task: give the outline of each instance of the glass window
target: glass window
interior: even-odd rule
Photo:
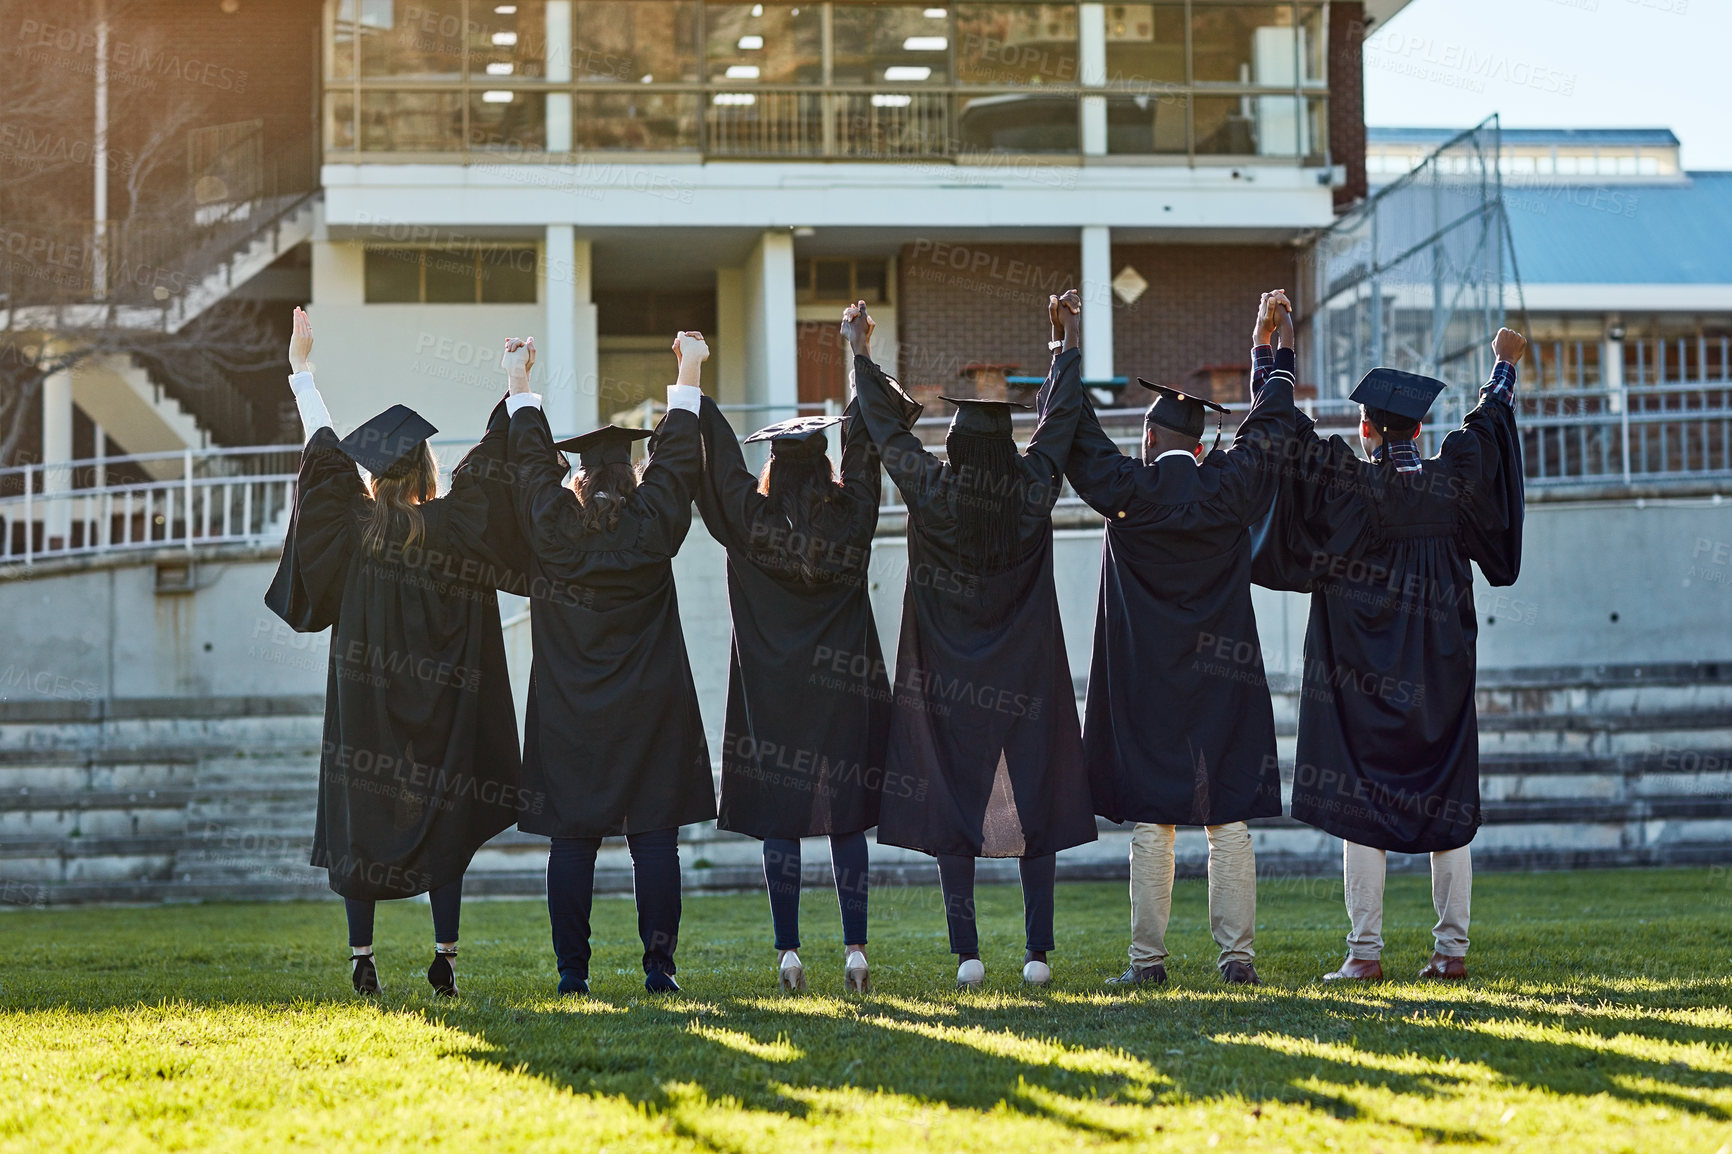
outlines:
[[[1295,14],[1292,5],[1217,4],[1198,2],[1193,5],[1192,28],[1193,78],[1198,83],[1231,83],[1292,87],[1296,84],[1297,34],[1294,25]]]
[[[823,95],[818,92],[720,92],[709,95],[706,115],[708,151],[728,155],[822,156],[824,116]]]
[[[614,93],[578,93],[574,98],[573,121],[574,148],[593,151],[617,150],[674,151],[695,149],[699,146],[698,127],[701,94],[645,91]]]
[[[499,246],[482,249],[480,253],[480,299],[482,303],[537,303],[537,254],[534,246],[512,247]]]
[[[339,79],[350,79],[354,78],[357,10],[358,0],[339,0],[333,15],[333,34],[328,76]]]
[[[394,0],[361,0],[359,32],[361,73],[362,77],[392,77],[404,79],[455,79],[459,76],[464,45],[462,0],[416,0],[412,3],[399,3]]]
[[[1300,61],[1302,82],[1306,84],[1324,84],[1327,80],[1327,33],[1322,9],[1314,4],[1300,7]]]
[[[368,247],[364,254],[364,299],[366,303],[419,303],[421,299],[421,249],[397,249]]]
[[[832,80],[838,84],[911,84],[948,82],[949,24],[945,7],[874,5],[837,5],[832,12]]]
[[[1109,82],[1118,85],[1172,84],[1185,82],[1185,16],[1182,4],[1146,4],[1110,5],[1105,7],[1106,27],[1106,63]]]
[[[1143,155],[1186,154],[1188,150],[1187,133],[1188,99],[1178,94],[1142,94],[1137,96],[1108,98],[1108,154]]]
[[[1248,107],[1252,98],[1230,97],[1198,97],[1193,100],[1194,116],[1195,150],[1198,155],[1221,155],[1250,156],[1256,153],[1255,122]]]
[[[546,59],[549,47],[546,32],[544,0],[517,0],[511,3],[498,3],[493,0],[471,0],[467,23],[469,38],[468,67],[471,78],[536,79],[546,76]]]
[[[956,146],[960,152],[1063,153],[1078,151],[1080,143],[1077,99],[1068,96],[1011,94],[980,97],[957,97]]]
[[[711,81],[735,84],[816,84],[822,81],[822,13],[820,4],[712,4],[706,6],[706,73]]]
[[[1061,4],[959,4],[955,6],[955,65],[957,81],[964,84],[1007,85],[1050,83],[1072,84],[1078,81],[1076,6]]]
[[[423,279],[425,301],[429,303],[474,303],[478,296],[477,270],[478,254],[475,249],[429,249],[423,251],[424,268]]]
[[[360,125],[361,148],[367,151],[438,152],[458,150],[462,143],[462,91],[417,92],[363,91],[361,96]]]
[[[349,91],[327,93],[328,127],[328,136],[324,144],[325,149],[335,151],[352,151],[356,147],[355,124],[355,104],[353,93]]]
[[[852,296],[852,262],[845,259],[819,259],[814,262],[813,280],[815,299],[822,301],[846,301]]]
[[[1322,153],[1327,138],[1326,101],[1282,96],[1194,97],[1196,153],[1216,155],[1286,157],[1311,157]]]
[[[949,98],[944,92],[846,93],[832,97],[835,151],[837,155],[886,158],[946,155],[949,150],[946,123]]]
[[[692,83],[699,80],[697,34],[699,4],[690,0],[588,0],[574,5],[572,76],[578,82]]]
[[[886,295],[888,276],[887,261],[863,259],[855,262],[855,286],[852,295],[855,299],[862,299],[870,303],[881,303],[887,299]]]
[[[469,114],[469,147],[475,148],[509,153],[538,152],[545,150],[545,112],[547,96],[539,92],[504,90],[471,90]]]

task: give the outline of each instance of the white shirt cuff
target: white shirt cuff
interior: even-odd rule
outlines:
[[[667,387],[667,405],[669,410],[682,409],[696,414],[700,412],[702,393],[700,387],[674,384]]]
[[[508,415],[514,416],[517,412],[526,407],[542,408],[542,398],[538,393],[511,393],[506,400]]]
[[[320,428],[333,426],[332,419],[314,382],[312,372],[301,372],[290,375],[289,380],[303,425],[304,442],[310,441],[312,435]]]

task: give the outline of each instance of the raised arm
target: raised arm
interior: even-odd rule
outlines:
[[[1023,458],[1049,487],[1048,505],[1056,501],[1059,484],[1064,476],[1079,419],[1084,405],[1080,376],[1081,299],[1077,291],[1073,289],[1049,298],[1049,321],[1052,327],[1055,358],[1037,399],[1038,423]]]
[[[1260,518],[1274,495],[1277,476],[1293,434],[1295,413],[1293,394],[1296,366],[1291,307],[1282,289],[1263,296],[1253,337],[1251,391],[1253,405],[1236,431],[1233,443],[1218,460],[1222,495],[1247,524]]]
[[[509,348],[504,364],[508,379],[508,392],[505,402],[509,423],[507,434],[507,472],[519,529],[533,552],[539,529],[542,524],[570,525],[575,536],[579,513],[576,496],[563,486],[568,466],[555,448],[540,396],[530,391],[530,374],[534,361],[533,337],[514,348]]]
[[[713,400],[703,395],[699,417],[703,451],[703,477],[697,488],[697,503],[709,532],[724,546],[737,545],[749,538],[752,524],[766,499],[757,490],[757,480],[746,465],[744,455],[731,425]]]
[[[1514,400],[1518,379],[1517,366],[1526,348],[1526,338],[1504,327],[1493,340],[1496,361],[1488,381],[1481,387],[1479,404],[1465,416],[1462,427],[1448,435],[1439,455],[1463,489],[1463,504],[1459,519],[1463,546],[1492,586],[1511,585],[1519,574],[1525,506],[1525,480],[1521,441],[1515,419]]]
[[[852,399],[843,414],[841,473],[842,486],[848,497],[858,505],[876,510],[881,502],[882,470],[879,454],[861,415],[861,408],[857,398]]]
[[[309,443],[317,429],[332,427],[333,422],[314,381],[310,359],[313,343],[313,337],[310,319],[301,307],[293,309],[293,328],[288,353],[291,370],[289,381],[303,424],[303,444]]]
[[[870,358],[869,339],[874,325],[863,301],[850,305],[843,315],[842,334],[853,352],[852,380],[860,419],[904,499],[911,507],[925,504],[939,486],[943,475],[943,463],[926,449],[911,429],[922,409]]]
[[[678,364],[677,383],[667,388],[667,411],[650,442],[648,459],[632,501],[654,521],[654,536],[669,558],[677,552],[690,526],[692,504],[702,480],[704,448],[699,415],[703,398],[699,384],[702,364],[710,352],[700,332],[690,331],[677,334],[673,346]]]

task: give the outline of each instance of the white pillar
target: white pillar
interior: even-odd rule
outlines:
[[[546,50],[544,63],[547,81],[554,83],[569,83],[572,79],[572,0],[547,0],[545,7]],[[545,111],[546,151],[552,153],[570,152],[572,145],[572,97],[569,92],[547,93]]]
[[[72,486],[70,463],[73,458],[73,391],[71,370],[63,369],[47,377],[42,386],[42,453],[43,467],[41,492],[45,496],[70,492]],[[57,499],[44,504],[44,535],[46,546],[55,538],[67,539],[71,523],[71,508],[69,500]]]
[[[538,342],[538,360],[545,360],[546,374],[536,386],[544,393],[547,418],[556,437],[565,437],[586,431],[597,424],[599,381],[596,309],[591,297],[591,242],[575,239],[574,226],[567,224],[546,225],[544,275],[545,339]]]
[[[793,417],[798,413],[796,304],[793,237],[787,230],[766,230],[748,258],[744,273],[744,306],[746,326],[745,359],[746,389],[749,401],[770,406],[760,414],[765,424]]]
[[[716,272],[717,330],[713,344],[716,375],[716,397],[721,404],[737,404],[746,402],[746,323],[744,270],[739,268],[718,268]]]
[[[1079,83],[1086,87],[1103,87],[1107,79],[1105,5],[1098,3],[1081,3],[1078,9],[1078,45]],[[1107,154],[1107,102],[1105,96],[1083,96],[1081,100],[1081,137],[1083,154],[1099,156]]]
[[[1081,295],[1084,302],[1082,376],[1085,381],[1104,381],[1114,375],[1114,355],[1113,316],[1115,299],[1111,288],[1112,270],[1111,231],[1107,226],[1094,225],[1081,228]]]

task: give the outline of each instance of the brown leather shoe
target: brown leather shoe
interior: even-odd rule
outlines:
[[[1337,970],[1323,975],[1323,981],[1382,981],[1384,977],[1380,961],[1375,959],[1359,959],[1348,957]]]
[[[1260,979],[1251,963],[1237,960],[1225,962],[1220,968],[1223,979],[1228,984],[1262,985]]]
[[[1163,964],[1158,963],[1148,966],[1131,965],[1122,975],[1107,979],[1107,984],[1118,985],[1163,985],[1169,980]]]
[[[1467,975],[1464,958],[1449,956],[1434,952],[1426,966],[1419,973],[1420,979],[1431,980],[1459,981],[1465,979]]]

